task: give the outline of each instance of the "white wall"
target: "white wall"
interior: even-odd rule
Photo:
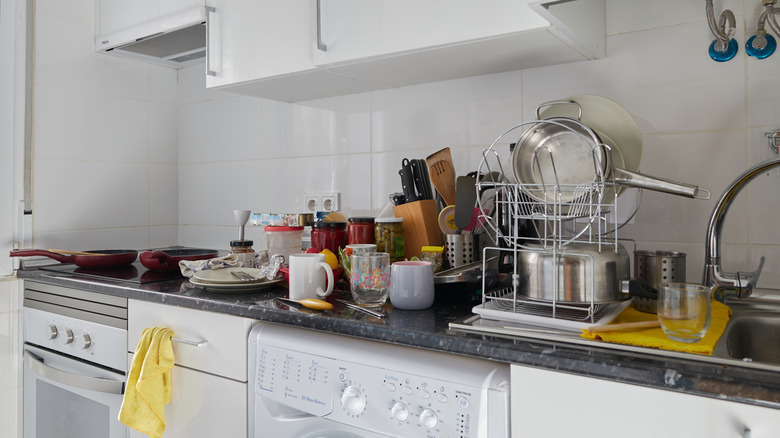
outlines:
[[[205,91],[201,65],[179,71],[179,188],[180,244],[225,247],[233,234],[231,210],[238,207],[268,212],[300,212],[304,191],[339,191],[347,214],[377,213],[390,193],[401,190],[397,171],[403,157],[422,158],[445,146],[451,147],[458,175],[477,169],[481,150],[514,124],[532,119],[538,103],[577,94],[597,94],[615,100],[628,109],[639,125],[645,141],[641,171],[648,174],[698,184],[712,191],[714,197],[706,202],[646,191],[635,221],[621,230],[621,236],[637,239],[639,248],[686,251],[689,281],[700,281],[707,222],[717,198],[730,181],[749,166],[767,158],[763,131],[780,126],[780,53],[762,61],[746,57],[744,50],[745,34],[754,31],[760,4],[749,0],[716,2],[716,8],[730,7],[738,18],[739,55],[728,63],[715,63],[706,54],[712,38],[706,22],[703,2],[608,0],[608,55],[606,59],[469,78],[293,104],[243,97],[220,91]],[[768,259],[759,285],[770,287],[780,285],[780,233],[775,231],[780,215],[778,191],[772,189],[780,180],[777,172],[756,182],[740,195],[730,213],[725,228],[724,265],[729,270],[754,270],[762,254]],[[249,231],[262,243],[262,235],[256,230]]]
[[[90,249],[113,248],[142,248],[171,245],[177,242],[177,213],[176,70],[99,54],[94,51],[94,2],[90,0],[69,1],[39,0],[36,4],[36,34],[34,96],[33,246],[39,248]]]

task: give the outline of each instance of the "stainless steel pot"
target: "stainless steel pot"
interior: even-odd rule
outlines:
[[[602,244],[600,252],[598,244],[572,243],[567,245],[553,257],[552,251],[534,251],[518,253],[518,266],[520,281],[518,292],[530,299],[551,302],[578,304],[600,304],[621,301],[630,297],[621,290],[621,283],[630,277],[630,260],[628,252],[622,244],[618,243],[616,248],[609,244]],[[555,284],[557,276],[557,288]]]

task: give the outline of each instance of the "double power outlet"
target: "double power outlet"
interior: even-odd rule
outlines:
[[[304,211],[308,213],[314,213],[321,211],[331,212],[340,210],[340,194],[337,192],[330,192],[326,193],[304,193]]]

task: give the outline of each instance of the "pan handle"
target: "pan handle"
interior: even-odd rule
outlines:
[[[559,100],[557,101],[551,101],[543,103],[538,106],[536,110],[536,120],[541,120],[541,114],[540,116],[541,109],[547,107],[555,105],[576,105],[578,108],[578,112],[577,121],[582,121],[582,109],[581,105],[577,102],[573,100]]]
[[[614,168],[613,178],[616,184],[647,189],[677,195],[698,199],[709,199],[711,195],[709,191],[698,186],[645,175],[618,168]]]
[[[75,257],[72,255],[67,255],[51,252],[46,250],[36,249],[30,249],[28,250],[13,250],[9,253],[11,257],[45,256],[52,258],[60,262],[65,263],[72,263]]]

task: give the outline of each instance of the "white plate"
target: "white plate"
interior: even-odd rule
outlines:
[[[275,285],[281,282],[281,279],[265,280],[257,282],[234,284],[227,283],[221,284],[210,283],[199,280],[195,278],[191,278],[190,283],[204,288],[210,291],[215,292],[232,293],[254,291],[264,289]]]
[[[193,277],[204,282],[215,284],[244,284],[248,283],[241,280],[231,273],[238,271],[244,272],[260,280],[257,282],[265,280],[265,276],[262,270],[254,268],[244,267],[229,267],[231,268],[209,269],[195,272]]]

